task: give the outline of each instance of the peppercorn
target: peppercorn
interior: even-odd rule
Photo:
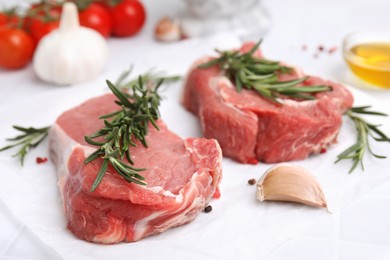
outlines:
[[[249,179],[248,182],[249,185],[255,185],[256,184],[256,180],[254,179]]]
[[[212,207],[213,206],[209,205],[205,207],[204,212],[207,213],[211,212],[212,211]]]

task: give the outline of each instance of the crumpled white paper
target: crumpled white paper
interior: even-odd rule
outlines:
[[[0,163],[2,167],[0,186],[0,197],[18,219],[24,223],[44,242],[53,248],[65,259],[241,259],[257,259],[267,254],[281,244],[308,229],[320,221],[333,217],[325,210],[291,203],[261,202],[255,200],[255,186],[248,185],[247,181],[252,178],[258,179],[271,165],[264,164],[252,165],[242,165],[224,157],[223,164],[223,179],[220,187],[222,195],[220,199],[211,201],[213,211],[207,214],[203,212],[191,223],[145,239],[135,243],[125,243],[114,245],[104,245],[94,244],[80,240],[67,230],[61,202],[56,183],[56,172],[51,162],[39,165],[34,162],[37,156],[48,157],[47,142],[41,145],[27,156],[24,167],[20,166],[18,160],[9,156],[15,151],[8,151],[0,154]],[[322,185],[331,210],[335,212],[359,199],[370,190],[382,183],[390,181],[386,170],[389,166],[389,160],[378,160],[366,155],[365,162],[366,171],[357,170],[352,174],[347,174],[352,162],[346,161],[334,164],[337,155],[355,141],[354,126],[345,118],[339,137],[339,143],[330,147],[327,153],[311,157],[307,160],[294,162],[305,167],[316,175]],[[41,95],[35,95],[33,100],[17,100],[12,104],[5,105],[0,112],[2,126],[0,130],[0,146],[6,145],[4,139],[14,135],[11,125],[34,126],[38,127],[50,124],[64,111],[94,96],[109,92],[104,83],[105,77],[114,80],[125,68],[122,62],[94,81],[69,88],[54,89]],[[153,66],[171,73],[184,74],[194,60],[206,54],[210,54],[215,47],[223,48],[238,47],[240,42],[235,38],[224,35],[205,40],[199,39],[180,43],[173,46],[166,45],[156,50],[133,58],[137,72],[141,72]],[[183,138],[188,137],[201,136],[198,119],[180,105],[182,82],[164,88],[161,110],[163,119],[171,129]],[[356,100],[356,105],[372,104],[376,110],[387,110],[359,91],[352,89]],[[389,152],[385,145],[373,143],[371,148],[378,153],[389,156]],[[375,122],[383,122],[383,131],[390,132],[389,120],[371,119]]]

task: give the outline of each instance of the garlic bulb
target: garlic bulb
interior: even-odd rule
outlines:
[[[82,27],[79,24],[77,8],[73,2],[68,2],[63,5],[63,10],[60,22],[60,27],[56,30],[50,33],[41,40],[36,50],[33,60],[33,67],[37,76],[44,81],[61,85],[68,85],[88,80],[97,76],[102,70],[108,58],[108,48],[106,40],[100,34],[93,30],[88,28]]]
[[[267,200],[278,201],[285,201],[301,203],[311,206],[323,208],[327,208],[327,203],[322,188],[314,175],[313,175],[303,167],[285,163],[276,165],[267,170],[263,176],[257,181],[257,199],[261,201]]]

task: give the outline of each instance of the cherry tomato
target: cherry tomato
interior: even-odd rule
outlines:
[[[131,36],[139,32],[142,28],[145,22],[146,18],[146,14],[145,9],[142,3],[137,0],[122,0],[119,4],[115,6],[110,9],[113,24],[113,28],[112,35],[123,37],[124,36]]]
[[[30,33],[36,43],[37,43],[45,36],[52,31],[58,28],[59,26],[59,22],[58,20],[54,21],[49,21],[47,22],[42,19],[34,19],[31,21],[30,28]]]
[[[27,33],[22,30],[5,27],[0,27],[0,66],[7,69],[17,69],[22,67],[26,65],[31,59],[34,53],[35,45],[33,40]]]
[[[81,25],[95,30],[100,33],[103,37],[108,37],[111,33],[112,28],[112,24],[111,17],[109,12],[106,8],[99,4],[92,3],[84,10],[79,13],[79,17],[80,23]]]
[[[16,14],[0,13],[0,27],[4,26],[16,28],[19,24],[20,19]]]
[[[37,44],[46,34],[47,34],[55,29],[59,27],[59,21],[61,13],[62,8],[60,6],[51,4],[50,3],[42,2],[43,3],[33,4],[27,12],[27,15],[25,19],[25,24],[24,29],[29,32]]]
[[[59,19],[61,13],[62,7],[57,5],[51,5],[50,3],[46,2],[39,2],[41,3],[36,3],[31,5],[27,11],[26,14],[25,21],[25,25],[24,29],[29,32],[31,28],[31,24],[33,20],[38,19],[42,19],[47,21],[50,20],[55,20]]]
[[[31,5],[27,11],[29,15],[33,17],[41,16],[45,16],[57,17],[61,14],[62,6],[57,3],[56,2],[56,1],[42,1]]]
[[[7,24],[7,17],[4,13],[0,13],[0,26],[3,26]]]

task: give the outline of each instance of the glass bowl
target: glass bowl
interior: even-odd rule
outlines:
[[[235,0],[183,0],[186,4],[186,10],[181,14],[180,21],[184,36],[190,38],[209,35],[213,35],[222,32],[228,32],[234,34],[244,41],[252,40],[253,41],[257,41],[263,37],[270,27],[271,21],[270,17],[268,13],[261,3],[261,0],[243,0],[239,1]]]
[[[343,43],[343,54],[344,58],[352,72],[359,78],[368,83],[378,87],[390,89],[390,34],[385,32],[370,32],[360,32],[352,33],[346,36]]]

